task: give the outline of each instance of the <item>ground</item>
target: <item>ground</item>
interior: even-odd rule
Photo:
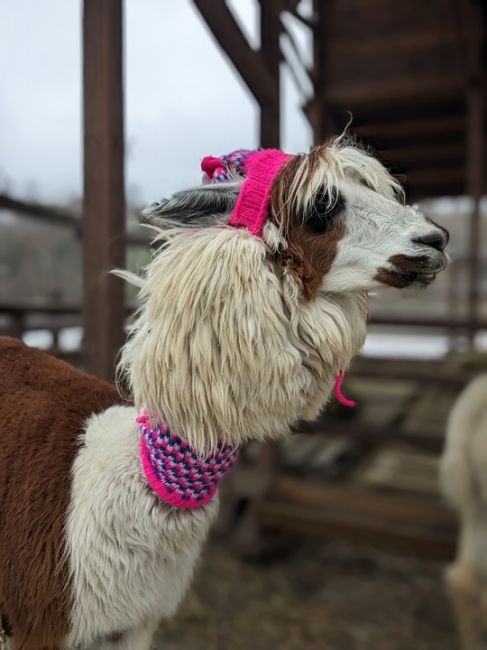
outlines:
[[[156,646],[157,650],[268,650],[276,648],[283,650],[446,650],[458,650],[452,613],[443,589],[441,564],[388,556],[371,549],[357,549],[339,544],[320,545],[298,542],[290,552],[261,563],[239,561],[227,548],[210,541],[205,552],[191,592],[176,619],[160,627]]]

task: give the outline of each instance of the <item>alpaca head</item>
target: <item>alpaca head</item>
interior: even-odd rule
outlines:
[[[285,235],[288,243],[283,259],[300,284],[304,296],[312,300],[319,292],[337,293],[373,289],[386,285],[398,288],[427,286],[446,265],[447,259],[444,250],[448,241],[448,233],[415,209],[402,203],[402,189],[386,170],[379,161],[356,147],[343,145],[339,142],[314,148],[308,155],[292,157],[277,180],[274,187],[271,217]]]
[[[137,406],[147,408],[150,415],[161,418],[200,451],[209,451],[221,441],[237,444],[251,438],[261,439],[285,434],[296,420],[315,418],[329,396],[339,369],[345,369],[364,341],[367,312],[367,290],[384,284],[396,287],[425,286],[445,264],[446,233],[415,210],[400,204],[401,189],[377,160],[354,147],[336,141],[300,156],[291,157],[274,179],[268,213],[261,237],[254,237],[246,228],[227,227],[244,179],[237,174],[228,182],[187,189],[148,209],[147,214],[155,226],[160,246],[140,283],[143,304],[131,336],[122,353],[121,366],[128,376]]]

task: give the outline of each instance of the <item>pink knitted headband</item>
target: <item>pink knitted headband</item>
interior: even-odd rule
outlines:
[[[246,177],[230,217],[229,224],[235,227],[246,227],[254,236],[261,237],[269,206],[273,181],[291,156],[277,149],[264,149],[255,151],[239,150],[220,158],[209,156],[204,158],[201,163],[201,168],[204,173],[203,182],[219,182],[231,180],[235,175]]]

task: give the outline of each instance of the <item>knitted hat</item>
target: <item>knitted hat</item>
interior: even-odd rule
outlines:
[[[276,177],[291,156],[277,149],[264,149],[260,150],[237,150],[220,158],[209,156],[202,159],[201,168],[204,173],[203,183],[227,182],[239,177],[245,178],[237,200],[230,217],[229,225],[236,227],[245,227],[255,236],[260,237],[268,214],[272,185]]]

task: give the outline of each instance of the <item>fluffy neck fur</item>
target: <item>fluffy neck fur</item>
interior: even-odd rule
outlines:
[[[363,293],[321,295],[312,302],[303,302],[291,275],[278,278],[267,255],[268,245],[244,230],[219,226],[194,230],[176,229],[159,234],[165,243],[148,268],[140,293],[143,303],[129,340],[122,352],[121,367],[131,385],[136,405],[165,422],[199,452],[204,453],[214,450],[219,442],[237,445],[251,439],[275,438],[287,434],[292,424],[301,419],[314,419],[330,395],[339,369],[346,369],[364,341],[368,301]]]

